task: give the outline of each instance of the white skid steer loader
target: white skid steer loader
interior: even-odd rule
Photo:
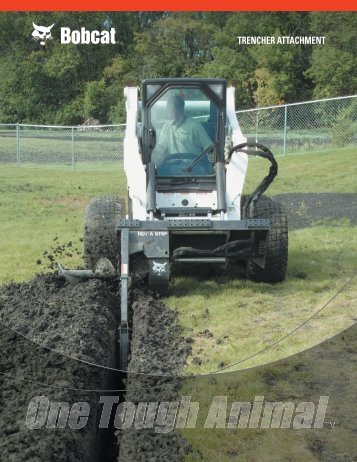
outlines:
[[[124,142],[124,165],[128,187],[128,213],[126,214],[124,200],[115,196],[94,198],[85,210],[84,255],[88,270],[64,270],[59,264],[59,274],[72,283],[91,277],[105,278],[121,275],[120,369],[126,371],[129,351],[128,304],[128,283],[131,266],[135,269],[136,258],[145,263],[149,287],[162,293],[168,288],[171,265],[210,264],[223,266],[232,261],[243,266],[247,278],[255,281],[272,283],[282,281],[287,273],[288,235],[286,214],[280,204],[262,195],[274,179],[278,170],[276,160],[268,148],[260,144],[247,142],[241,131],[235,112],[234,87],[227,88],[225,79],[176,78],[143,80],[140,95],[137,87],[125,87],[127,121]],[[242,193],[250,155],[264,157],[271,162],[269,173],[250,196],[243,198]]]

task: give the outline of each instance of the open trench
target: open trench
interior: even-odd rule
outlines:
[[[145,293],[138,282],[130,295],[132,319],[132,343],[128,374],[124,376],[114,369],[118,366],[118,344],[117,331],[120,309],[119,282],[108,283],[92,280],[73,286],[53,275],[38,275],[28,283],[13,283],[0,287],[0,382],[1,390],[0,407],[0,459],[8,461],[57,461],[144,461],[181,460],[188,447],[182,438],[173,431],[166,434],[151,428],[143,428],[135,421],[130,428],[117,430],[114,426],[116,405],[124,400],[131,403],[175,401],[179,385],[177,379],[168,377],[154,377],[146,374],[180,375],[190,348],[190,342],[184,339],[176,322],[176,315],[155,296]],[[109,418],[105,423],[103,407],[106,399],[115,401]],[[78,403],[87,403],[87,419],[78,419]],[[31,402],[35,403],[34,413],[29,411]],[[76,423],[85,421],[83,428],[77,428]]]

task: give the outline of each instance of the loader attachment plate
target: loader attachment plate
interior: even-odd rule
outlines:
[[[144,231],[184,229],[200,228],[215,231],[229,231],[249,229],[254,229],[269,230],[270,222],[268,219],[256,219],[234,220],[214,220],[206,219],[184,218],[170,218],[170,219],[151,221],[144,221],[129,219],[121,219],[117,221],[117,232],[124,228],[131,228],[135,229],[139,228]]]

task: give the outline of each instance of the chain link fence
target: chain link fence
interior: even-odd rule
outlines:
[[[62,166],[74,169],[84,169],[110,167],[114,164],[119,164],[123,159],[123,142],[125,130],[125,125],[65,126],[53,126],[18,124],[0,124],[0,163],[16,163],[17,166],[26,165]]]
[[[357,95],[345,97],[328,99],[263,108],[238,111],[237,115],[242,131],[249,141],[254,141],[267,145],[277,155],[283,155],[308,152],[321,151],[339,148],[343,148],[357,145]]]
[[[337,98],[263,108],[237,111],[237,116],[244,134],[249,140],[265,144],[277,155],[281,155],[328,150],[353,146],[357,146],[357,95]],[[123,143],[126,125],[62,126],[30,125],[24,124],[0,124],[0,164],[62,166],[72,169],[89,169],[110,168],[121,163],[123,159]]]

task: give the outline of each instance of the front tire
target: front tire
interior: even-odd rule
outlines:
[[[120,239],[117,235],[115,225],[117,220],[125,216],[125,201],[117,196],[102,196],[92,199],[85,209],[84,230],[83,245],[84,243],[84,259],[86,267],[90,269],[94,269],[99,259],[104,258],[108,258],[116,269],[120,258]]]
[[[287,216],[283,206],[268,197],[262,196],[258,198],[252,218],[270,219],[270,228],[266,242],[266,253],[265,266],[263,269],[251,260],[247,260],[246,275],[248,279],[257,282],[274,283],[283,281],[286,277],[288,257],[288,229]]]

